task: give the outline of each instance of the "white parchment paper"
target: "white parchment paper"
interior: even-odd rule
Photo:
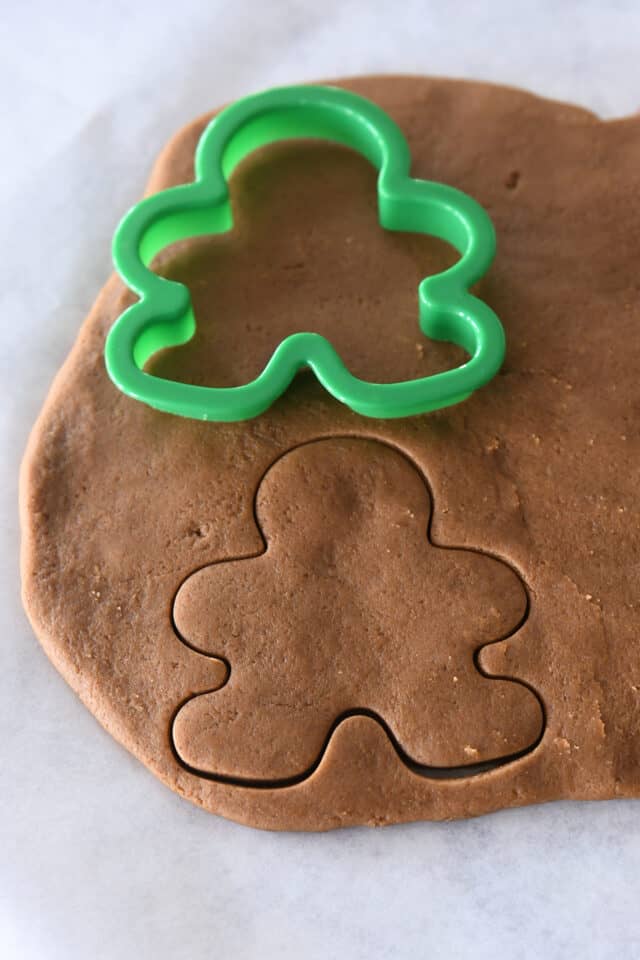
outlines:
[[[640,108],[640,5],[634,0],[553,0],[481,2],[338,0],[182,0],[6,1],[0,6],[0,179],[1,567],[2,695],[0,699],[0,956],[5,960],[86,960],[241,958],[447,958],[613,958],[640,957],[640,802],[561,803],[447,825],[419,824],[376,831],[359,829],[324,835],[272,835],[240,827],[200,811],[170,792],[104,733],[49,664],[20,609],[18,567],[17,472],[28,431],[91,303],[110,270],[110,237],[120,215],[138,198],[154,156],[173,130],[197,114],[231,98],[280,83],[368,72],[418,72],[489,79],[578,102],[608,117]]]

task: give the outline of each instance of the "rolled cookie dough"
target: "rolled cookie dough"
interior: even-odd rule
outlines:
[[[104,371],[105,333],[132,297],[114,277],[104,287],[53,387],[31,436],[21,475],[22,563],[24,606],[49,657],[103,725],[173,789],[213,812],[260,828],[313,830],[351,824],[461,817],[560,797],[599,798],[640,795],[640,604],[637,591],[640,368],[638,253],[640,246],[640,117],[604,123],[582,109],[483,84],[400,77],[345,80],[344,85],[377,101],[401,125],[413,153],[413,175],[450,183],[477,198],[490,213],[498,232],[498,258],[478,289],[504,322],[509,346],[502,374],[462,405],[430,415],[397,421],[367,421],[331,399],[306,372],[263,417],[241,424],[197,423],[158,413],[116,391]],[[380,382],[414,377],[459,363],[459,350],[424,340],[417,328],[417,283],[456,259],[447,246],[426,237],[386,233],[376,225],[375,172],[364,160],[336,146],[296,142],[262,150],[246,160],[231,181],[236,224],[232,235],[183,242],[159,257],[158,270],[190,285],[199,326],[193,341],[153,359],[155,372],[194,383],[236,384],[256,376],[281,338],[301,328],[327,335],[355,375]],[[192,179],[195,145],[208,117],[178,132],[157,161],[148,189],[154,191]]]

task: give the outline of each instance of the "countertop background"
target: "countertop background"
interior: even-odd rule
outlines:
[[[381,830],[355,829],[324,835],[266,834],[205,814],[169,791],[106,734],[53,669],[37,643],[20,606],[18,565],[17,472],[29,429],[91,303],[110,270],[110,237],[120,215],[141,193],[151,162],[169,135],[191,117],[223,102],[270,85],[359,73],[408,72],[470,77],[523,86],[545,95],[575,101],[609,118],[640,109],[640,5],[634,1],[443,2],[406,0],[391,14],[392,3],[369,0],[260,0],[57,2],[4,3],[0,23],[1,159],[0,198],[0,361],[2,396],[0,407],[0,564],[3,693],[0,699],[0,956],[5,960],[110,960],[183,958],[390,958],[632,958],[640,955],[640,801],[551,804],[453,824],[417,824]]]

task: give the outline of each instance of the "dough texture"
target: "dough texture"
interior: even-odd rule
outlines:
[[[339,826],[464,817],[554,799],[640,796],[640,515],[640,376],[640,116],[605,123],[583,109],[486,84],[413,77],[368,77],[341,82],[378,103],[398,121],[411,146],[414,176],[443,181],[468,192],[488,210],[498,232],[497,260],[477,289],[505,324],[508,357],[499,376],[465,403],[437,413],[396,421],[365,420],[331,398],[306,371],[264,416],[238,425],[194,422],[160,413],[121,394],[106,377],[103,356],[105,334],[132,297],[115,276],[103,288],[54,384],[29,441],[21,476],[22,567],[24,606],[48,656],[101,724],[170,787],[212,812],[261,828],[321,830]],[[157,270],[190,286],[199,326],[192,342],[153,358],[153,372],[193,383],[237,385],[257,376],[281,338],[300,329],[327,335],[354,374],[382,382],[419,376],[460,363],[460,349],[424,339],[417,326],[417,284],[457,257],[446,245],[429,237],[385,232],[377,225],[375,171],[360,157],[333,144],[292,142],[261,150],[246,159],[230,181],[236,226],[231,234],[181,242],[158,257]],[[193,151],[208,116],[179,131],[161,154],[149,181],[149,193],[193,179]]]

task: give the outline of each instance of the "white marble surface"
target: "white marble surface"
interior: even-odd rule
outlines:
[[[18,573],[17,471],[28,430],[91,302],[109,270],[109,237],[120,214],[140,193],[150,162],[174,127],[221,101],[273,84],[362,72],[419,72],[476,77],[530,87],[538,92],[579,102],[611,117],[639,108],[640,7],[635,1],[437,2],[406,0],[391,19],[391,3],[360,0],[203,1],[24,2],[3,5],[0,39],[3,144],[0,192],[2,402],[0,409],[2,643],[0,879],[0,956],[5,960],[125,960],[135,958],[373,958],[616,958],[640,956],[640,802],[548,805],[451,825],[420,824],[377,831],[358,829],[322,836],[273,835],[245,829],[201,812],[174,795],[105,734],[62,681],[41,651],[20,609]]]

